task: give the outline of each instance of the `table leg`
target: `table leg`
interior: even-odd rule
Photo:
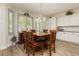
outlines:
[[[50,57],[52,53],[51,54],[52,42],[52,36],[50,34],[50,41],[49,52]]]
[[[56,46],[56,33],[54,33],[54,53],[56,53],[56,48],[55,50]]]

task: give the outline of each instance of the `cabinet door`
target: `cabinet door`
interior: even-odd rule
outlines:
[[[70,18],[70,26],[72,26],[76,25],[76,15],[72,15]]]
[[[75,15],[71,15],[70,18],[70,24],[68,25],[73,26],[78,26],[79,24],[79,14],[73,14]]]
[[[65,40],[71,42],[79,43],[79,39],[77,38],[79,38],[79,34],[77,34],[70,32],[66,32],[68,33],[63,34],[62,38],[63,36],[63,40]]]
[[[75,15],[63,16],[59,17],[57,20],[57,25],[60,26],[79,26],[79,14],[73,14]]]
[[[75,21],[75,25],[78,26],[79,26],[79,14],[76,14],[74,21]]]
[[[58,17],[60,18],[57,18],[57,26],[62,26],[62,17]]]
[[[65,40],[66,40],[66,32],[63,32],[62,35],[62,39]]]
[[[69,41],[73,38],[72,37],[70,32],[62,32],[61,34],[61,36],[62,34],[61,39],[65,41]]]
[[[72,42],[79,43],[79,33],[73,33],[72,36],[72,40],[71,38]]]
[[[65,16],[63,19],[63,26],[69,26],[70,21],[70,17],[69,16]]]
[[[71,42],[79,43],[79,33],[66,32],[58,32],[57,35],[57,39],[58,39]]]
[[[62,39],[62,32],[57,32],[56,38],[58,39]]]
[[[47,24],[48,28],[49,29],[55,29],[56,27],[56,18],[54,17],[50,19],[47,21],[48,26]]]
[[[57,21],[57,25],[60,26],[69,26],[69,16],[61,16],[63,17],[59,17]]]

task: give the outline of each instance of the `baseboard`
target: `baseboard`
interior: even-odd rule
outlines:
[[[69,43],[74,45],[78,45],[79,47],[79,43],[72,42],[64,40],[58,39],[55,41],[59,41]]]

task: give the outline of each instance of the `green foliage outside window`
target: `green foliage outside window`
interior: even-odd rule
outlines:
[[[32,29],[32,18],[27,18],[22,15],[19,15],[19,21],[18,19],[19,24],[18,22],[19,30],[20,31],[26,30],[26,28],[31,29]]]
[[[25,26],[26,24],[26,19],[25,18],[21,16],[19,19],[19,25],[21,26]]]
[[[29,17],[26,21],[28,26],[32,26],[32,19],[30,18]]]

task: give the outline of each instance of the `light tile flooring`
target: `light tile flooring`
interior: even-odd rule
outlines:
[[[79,45],[75,45],[67,42],[60,41],[56,41],[56,53],[53,53],[53,50],[52,52],[52,56],[79,56]],[[0,51],[0,56],[27,56],[27,55],[24,50],[22,46],[23,45],[16,45],[12,47],[10,47],[8,48]],[[44,50],[44,56],[49,56],[48,50]],[[37,51],[36,56],[41,56],[41,54],[42,53],[38,52]]]

